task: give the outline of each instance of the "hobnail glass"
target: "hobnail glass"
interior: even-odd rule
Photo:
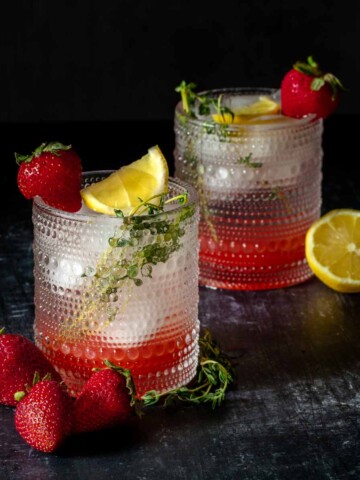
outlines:
[[[217,123],[208,118],[193,118],[185,113],[181,101],[175,108],[174,130],[175,134],[175,176],[194,185],[199,195],[201,217],[199,229],[200,245],[200,270],[199,283],[208,287],[239,290],[258,290],[284,287],[300,283],[310,278],[312,274],[306,261],[304,243],[307,229],[320,215],[323,148],[322,144],[323,122],[311,116],[300,119],[290,119],[280,115],[264,118],[258,123],[224,125]],[[220,89],[202,93],[218,98],[220,94],[228,103],[241,101],[241,97],[266,95],[276,99],[279,92],[274,89],[238,89]]]
[[[104,367],[104,359],[130,370],[134,380],[138,397],[153,389],[162,392],[187,384],[195,375],[198,362],[199,321],[198,316],[198,229],[199,215],[197,194],[192,187],[177,179],[169,179],[169,197],[189,192],[187,204],[174,203],[162,213],[135,217],[129,222],[125,219],[95,213],[83,207],[80,212],[72,214],[49,207],[37,197],[33,202],[35,306],[34,336],[36,342],[61,375],[72,395],[77,396],[93,369]],[[100,180],[112,172],[88,172],[83,175],[84,186]]]

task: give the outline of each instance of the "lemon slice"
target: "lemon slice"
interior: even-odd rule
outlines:
[[[309,265],[314,274],[325,284],[336,291],[345,293],[360,292],[360,211],[351,209],[337,209],[331,211],[312,224],[306,235],[305,248],[306,257]]]
[[[215,122],[220,123],[226,123],[241,124],[250,122],[255,123],[256,119],[261,116],[270,115],[275,115],[280,113],[280,104],[271,98],[267,96],[260,96],[258,100],[252,103],[243,106],[233,111],[234,115],[233,117],[230,113],[218,114],[213,114],[212,117]],[[273,121],[271,118],[267,118],[266,123]]]
[[[104,179],[85,188],[80,192],[85,205],[91,210],[109,215],[115,215],[114,209],[121,210],[124,215],[129,215],[133,209],[141,203],[141,200],[147,200],[154,196],[167,192],[169,173],[167,162],[160,148],[157,145],[149,148],[148,153],[141,158],[117,170]],[[156,204],[160,199],[155,199],[151,201]]]

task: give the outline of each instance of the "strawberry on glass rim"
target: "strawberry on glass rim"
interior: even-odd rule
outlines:
[[[339,104],[341,91],[346,90],[341,82],[336,76],[331,73],[323,73],[318,64],[310,55],[306,62],[298,61],[294,64],[292,69],[286,73],[281,82],[281,101],[282,113],[287,116],[297,118],[301,118],[308,115],[313,114],[318,118],[324,119],[334,113]]]
[[[82,177],[82,164],[80,158],[71,145],[64,145],[58,142],[51,142],[49,143],[43,143],[38,147],[29,155],[15,154],[16,161],[19,166],[17,178],[17,183],[20,191],[26,199],[31,199],[39,195],[45,203],[55,208],[69,212],[76,212],[81,208],[82,202],[80,193]]]

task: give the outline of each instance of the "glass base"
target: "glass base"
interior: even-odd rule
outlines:
[[[155,390],[160,394],[165,393],[171,390],[179,388],[191,382],[194,378],[196,374],[197,362],[192,362],[187,368],[182,371],[181,375],[173,375],[168,378],[169,374],[165,371],[157,372],[157,377],[154,383],[154,374],[140,375],[136,376],[133,378],[136,389],[137,396],[139,399],[147,392],[151,390]],[[78,378],[78,372],[66,371],[68,372],[61,372],[63,380],[67,387],[69,393],[74,397],[78,396],[92,372],[88,372],[88,374],[83,377]]]
[[[136,391],[136,395],[139,399],[147,392],[151,390],[155,390],[159,393],[165,393],[169,391],[185,385],[192,381],[195,376],[197,371],[199,350],[198,337],[193,343],[186,348],[184,354],[180,357],[178,352],[169,353],[164,351],[162,356],[155,355],[153,358],[147,358],[148,367],[139,366],[136,361],[124,360],[118,363],[115,358],[110,358],[110,361],[115,364],[120,364],[123,368],[127,368],[131,371]],[[46,347],[36,335],[35,342],[61,376],[67,388],[69,394],[74,397],[78,396],[86,382],[96,368],[104,368],[103,361],[99,358],[91,360],[83,358],[78,358],[70,354],[65,354],[59,350],[55,351]],[[139,348],[138,353],[138,364],[144,355]],[[133,350],[129,355],[134,355]]]
[[[200,266],[199,285],[216,289],[237,290],[265,290],[282,288],[291,286],[302,283],[311,278],[313,274],[308,265],[306,259],[294,263],[275,267],[271,266],[260,268],[256,268],[237,266],[227,266],[200,261]]]

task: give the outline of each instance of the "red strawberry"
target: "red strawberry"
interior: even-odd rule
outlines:
[[[3,328],[0,332],[0,403],[10,406],[14,406],[18,403],[14,398],[15,392],[25,390],[26,386],[32,384],[35,372],[37,372],[41,378],[50,373],[52,380],[61,381],[60,376],[46,358],[40,349],[26,337],[15,334],[5,334]]]
[[[339,79],[330,73],[323,73],[320,69],[318,64],[309,56],[306,63],[298,61],[294,64],[292,69],[285,74],[281,83],[281,98],[282,112],[285,116],[300,118],[310,114],[314,114],[319,118],[325,118],[332,114],[337,108],[340,100],[340,91],[345,90]]]
[[[27,199],[31,199],[35,196],[40,196],[44,202],[53,207],[70,212],[75,212],[79,210],[81,206],[81,182],[82,166],[80,158],[73,149],[71,145],[65,146],[60,143],[54,142],[46,144],[42,143],[31,155],[25,155],[15,154],[16,161],[20,166],[17,177],[18,186],[21,192]]]
[[[15,425],[16,429],[23,439],[32,447],[43,452],[50,453],[58,449],[71,432],[73,400],[66,391],[61,383],[51,380],[41,380],[33,386],[25,396],[18,403],[15,413]]]
[[[73,433],[77,433],[95,431],[107,428],[115,427],[124,423],[130,417],[134,410],[133,405],[134,401],[134,388],[129,371],[105,362],[110,367],[95,371],[87,381],[79,395],[76,399],[74,406],[73,429]]]

